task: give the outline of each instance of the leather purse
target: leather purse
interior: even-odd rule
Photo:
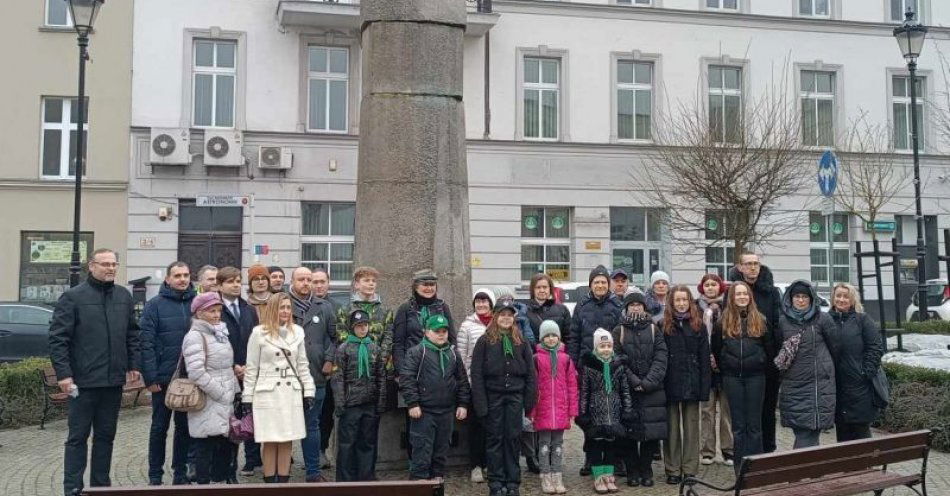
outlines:
[[[173,411],[180,412],[190,412],[203,410],[206,404],[206,394],[194,381],[186,377],[182,378],[180,373],[183,359],[183,355],[180,355],[176,368],[171,381],[166,389],[164,401],[166,407]],[[204,336],[201,336],[206,361],[208,356],[207,349],[207,343]]]

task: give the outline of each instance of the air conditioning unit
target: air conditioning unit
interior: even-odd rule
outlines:
[[[245,160],[242,149],[243,137],[241,131],[231,130],[220,130],[206,129],[204,135],[203,162],[205,166],[235,167],[245,165]]]
[[[287,148],[278,146],[259,146],[259,156],[258,167],[261,169],[271,169],[284,170],[292,168],[293,162],[293,154],[291,150]]]
[[[186,128],[151,128],[149,162],[152,165],[190,165],[192,158],[189,149],[190,131]]]

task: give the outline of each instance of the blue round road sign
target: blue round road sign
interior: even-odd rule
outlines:
[[[823,153],[819,161],[817,176],[817,181],[822,195],[828,197],[832,196],[836,190],[838,171],[838,162],[833,152],[829,150]]]

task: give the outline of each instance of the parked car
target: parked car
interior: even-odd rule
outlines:
[[[53,313],[50,307],[39,305],[15,302],[0,302],[0,362],[8,362],[17,361],[30,357],[44,357],[49,355],[49,328]]]
[[[929,318],[950,321],[950,287],[946,279],[932,279],[928,281],[928,296],[927,301]],[[918,292],[915,291],[906,312],[906,317],[907,321],[913,321],[917,320],[918,306]]]
[[[820,310],[824,312],[829,312],[831,309],[831,305],[830,301],[831,297],[828,293],[822,292],[817,292],[819,301],[818,302]],[[790,283],[775,283],[774,286],[778,288],[783,297]]]
[[[577,303],[587,296],[590,290],[587,282],[567,282],[555,284],[554,293],[555,300],[559,303],[564,304],[572,314]]]

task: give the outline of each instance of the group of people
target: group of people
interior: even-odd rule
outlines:
[[[92,254],[87,282],[67,291],[57,304],[50,330],[51,356],[62,390],[71,393],[63,486],[67,496],[82,490],[90,430],[93,434],[90,484],[108,486],[111,453],[123,383],[141,377],[153,397],[148,476],[151,484],[162,484],[167,432],[173,420],[172,484],[237,483],[239,446],[228,438],[231,423],[248,415],[253,417],[254,438],[244,442],[243,476],[261,470],[264,482],[288,482],[293,442],[300,440],[308,482],[324,482],[321,460],[335,435],[335,481],[374,481],[380,414],[404,408],[410,479],[443,479],[453,431],[464,421],[473,482],[488,482],[489,495],[520,495],[522,455],[531,471],[540,474],[542,493],[563,495],[564,432],[576,424],[584,434],[582,475],[591,475],[595,493],[618,492],[618,476],[630,486],[653,486],[652,464],[661,452],[667,483],[676,484],[717,460],[738,470],[742,457],[775,450],[776,408],[795,437],[795,448],[817,445],[820,432],[835,427],[839,441],[870,437],[869,426],[884,405],[875,398],[872,383],[884,348],[876,324],[864,313],[855,288],[845,283],[834,285],[831,312],[821,312],[814,284],[797,280],[781,295],[757,254],[745,253],[726,279],[706,273],[694,291],[657,270],[645,292],[629,284],[627,273],[598,266],[589,275],[589,294],[571,311],[554,299],[554,281],[542,272],[531,278],[528,301],[518,301],[509,287],[478,288],[473,295],[470,312],[457,326],[447,303],[438,297],[438,277],[431,269],[414,273],[409,298],[394,311],[384,306],[375,289],[381,274],[370,266],[355,269],[349,304],[337,306],[328,299],[328,272],[300,267],[291,272],[287,286],[282,269],[255,264],[247,269],[246,292],[240,268],[202,266],[193,281],[190,269],[183,261],[170,264],[158,295],[148,302],[137,322],[128,291],[113,283],[118,262],[113,251],[101,248]],[[174,378],[188,376],[207,397],[200,410],[177,413],[165,405],[165,393]]]

